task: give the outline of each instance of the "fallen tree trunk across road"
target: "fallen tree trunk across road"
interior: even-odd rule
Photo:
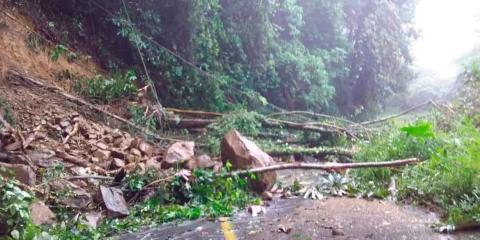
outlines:
[[[420,162],[420,160],[416,158],[411,158],[409,159],[397,160],[381,162],[372,162],[350,163],[320,163],[322,164],[314,163],[294,163],[274,165],[265,167],[254,168],[250,169],[235,171],[228,173],[229,176],[234,175],[243,175],[259,173],[290,169],[320,170],[327,171],[335,171],[348,169],[365,168],[387,168],[398,167],[407,165],[412,164],[416,164]]]

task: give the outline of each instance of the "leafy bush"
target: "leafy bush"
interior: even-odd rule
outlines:
[[[422,160],[427,160],[435,150],[442,142],[434,137],[432,124],[424,121],[419,121],[417,123],[400,128],[392,126],[390,130],[374,135],[368,140],[359,143],[359,152],[354,155],[354,160],[359,162],[372,161],[388,161],[416,157]],[[363,183],[357,186],[363,188],[362,190],[366,195],[380,197],[386,197],[388,193],[387,189],[393,175],[399,172],[398,171],[381,167],[380,169],[364,169],[351,171],[356,181]]]
[[[399,182],[399,197],[403,199],[413,199],[422,202],[428,201],[438,204],[447,214],[450,223],[458,223],[466,221],[478,221],[479,209],[478,187],[480,183],[480,132],[475,128],[470,120],[468,119],[458,124],[456,128],[446,133],[439,133],[444,143],[432,153],[429,160],[406,170],[403,174]]]
[[[137,79],[135,71],[131,70],[122,75],[118,73],[113,75],[111,78],[106,78],[102,75],[98,75],[93,78],[89,79],[84,79],[77,83],[75,87],[76,92],[84,96],[86,96],[101,102],[109,102],[124,97],[131,97],[138,91],[138,87],[134,84]]]
[[[375,136],[370,140],[359,144],[361,149],[355,156],[355,161],[384,161],[414,157],[419,158],[424,161],[414,166],[405,168],[401,173],[391,169],[365,169],[352,171],[353,178],[352,191],[358,192],[362,195],[381,197],[386,197],[389,193],[387,189],[393,175],[397,175],[398,199],[418,202],[435,204],[444,210],[446,218],[451,224],[458,224],[468,222],[479,222],[479,210],[480,162],[480,132],[475,127],[470,119],[466,117],[464,121],[452,123],[446,130],[436,128],[430,123],[422,121],[400,128],[394,128],[387,132]],[[437,125],[446,125],[439,122]]]

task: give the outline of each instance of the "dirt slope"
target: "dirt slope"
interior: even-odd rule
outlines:
[[[48,43],[45,45],[41,45],[44,49],[35,49],[31,47],[33,43],[40,41],[40,37],[31,30],[35,29],[28,17],[22,16],[18,11],[4,7],[0,11],[0,71],[4,77],[7,70],[14,70],[47,80],[51,84],[70,90],[72,85],[70,81],[56,81],[60,73],[67,70],[80,76],[92,77],[97,72],[101,72],[101,70],[95,62],[87,56],[77,52],[78,58],[75,62],[70,62],[63,56],[57,61],[51,61],[49,54],[54,47],[54,43]],[[5,6],[4,0],[0,0],[0,7]]]

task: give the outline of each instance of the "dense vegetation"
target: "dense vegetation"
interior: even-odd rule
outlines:
[[[116,71],[136,66],[139,72],[144,72],[137,49],[144,55],[147,68],[157,87],[163,105],[224,111],[245,107],[261,107],[266,101],[286,109],[307,109],[319,112],[338,112],[349,116],[374,112],[382,107],[381,100],[403,90],[411,77],[409,43],[413,36],[412,25],[415,0],[380,1],[368,0],[364,1],[348,0],[337,1],[317,0],[236,1],[228,0],[212,0],[190,1],[186,0],[150,1],[126,1],[124,6],[121,1],[67,1],[49,0],[34,4],[27,4],[42,30],[52,39],[72,48],[81,48],[101,60],[104,65]]]

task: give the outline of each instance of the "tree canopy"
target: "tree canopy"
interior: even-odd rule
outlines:
[[[339,1],[321,0],[272,0],[250,1],[220,0],[165,0],[160,3],[154,0],[138,1],[110,1],[48,0],[39,2],[39,8],[33,7],[32,11],[43,12],[47,21],[67,23],[64,31],[79,42],[70,43],[100,58],[105,66],[115,69],[136,67],[143,73],[137,47],[145,56],[147,68],[156,84],[159,97],[164,105],[221,111],[245,107],[257,108],[267,102],[286,109],[297,109],[336,113],[352,116],[376,111],[382,108],[380,100],[403,90],[411,78],[409,44],[414,35],[412,24],[415,0],[343,0]]]

